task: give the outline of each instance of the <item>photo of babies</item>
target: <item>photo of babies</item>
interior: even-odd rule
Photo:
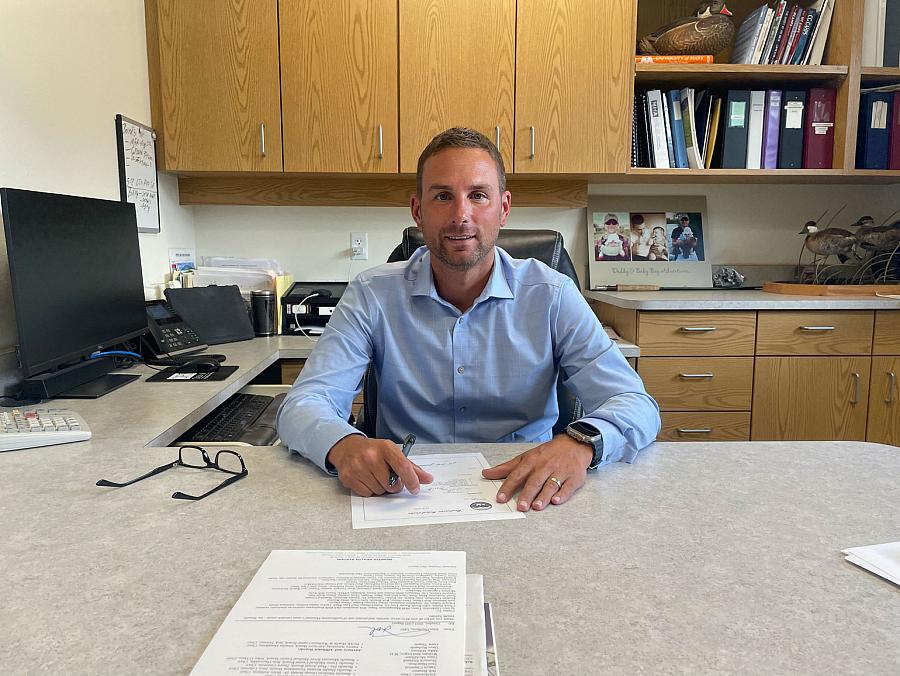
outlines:
[[[666,213],[630,213],[630,237],[632,261],[669,261],[669,253],[666,232]]]
[[[667,214],[666,225],[668,234],[669,254],[669,261],[693,262],[704,261],[703,239],[701,214],[694,212],[674,212]]]
[[[596,261],[631,261],[631,239],[629,229],[626,225],[628,221],[628,213],[605,213],[599,212],[593,214],[594,240],[594,255]]]

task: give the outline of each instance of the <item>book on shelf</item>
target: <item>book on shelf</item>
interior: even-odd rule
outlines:
[[[756,44],[750,59],[749,63],[754,64],[759,64],[763,51],[765,45],[767,41],[771,25],[774,19],[775,10],[768,7],[766,14],[761,30],[756,40]]]
[[[891,126],[889,138],[889,146],[888,169],[895,170],[900,170],[900,92],[894,92],[892,97],[891,116]]]
[[[774,64],[780,64],[789,39],[793,24],[796,19],[796,15],[799,8],[797,5],[793,5],[788,10],[782,22],[777,39],[777,45],[774,46],[774,52],[770,57],[769,63]]]
[[[811,88],[808,93],[806,116],[803,125],[804,129],[803,138],[803,169],[830,169],[833,165],[834,127],[835,119],[836,90],[827,88]]]
[[[861,65],[865,67],[883,67],[883,58],[886,0],[864,0],[864,27],[863,31]]]
[[[821,65],[825,46],[827,42],[831,22],[835,3],[838,0],[817,0],[811,7],[817,11],[818,15],[809,44],[806,55],[803,62],[804,65]]]
[[[798,43],[800,34],[801,27],[804,22],[808,11],[798,6],[797,11],[794,16],[787,38],[785,47],[780,60],[781,65],[785,65],[790,64]]]
[[[782,90],[767,90],[766,95],[766,103],[763,136],[762,169],[778,169],[778,154],[781,112]]]
[[[783,102],[779,134],[778,167],[784,169],[797,169],[802,167],[803,133],[803,122],[806,104],[806,92],[802,90],[785,90],[782,97]]]
[[[729,169],[741,169],[746,168],[748,126],[748,112],[750,100],[750,92],[746,90],[729,90],[726,95],[724,129],[721,167]]]
[[[686,145],[686,140],[682,114],[681,95],[680,90],[669,90],[666,94],[670,119],[669,120],[676,168],[688,168],[689,166]]]
[[[817,11],[813,8],[809,8],[804,16],[804,20],[798,38],[796,48],[790,62],[793,65],[802,65],[806,57],[807,50],[810,46],[810,42],[818,16]]]
[[[763,134],[765,115],[765,90],[754,90],[750,92],[749,105],[749,112],[747,126],[747,146],[745,162],[745,169],[762,169]]]
[[[773,52],[773,48],[777,45],[776,39],[780,37],[780,31],[787,12],[787,0],[780,0],[774,8],[774,13],[768,31],[766,39],[759,57],[755,62],[759,64],[766,64],[770,63],[770,56]]]
[[[708,89],[696,90],[693,92],[694,102],[695,127],[698,139],[698,147],[703,164],[705,164],[706,154],[710,133],[712,95]]]
[[[643,134],[641,146],[643,149],[643,162],[642,166],[649,167],[655,167],[652,141],[650,119],[648,105],[647,93],[643,91],[640,95],[640,103],[642,118],[638,128],[639,132]]]
[[[714,63],[714,55],[635,55],[635,63],[677,64],[709,64]]]
[[[890,142],[891,122],[891,110],[893,94],[889,92],[869,92],[861,94],[859,106],[859,125],[857,139],[856,167],[863,169],[888,169],[889,163],[888,159]]]
[[[882,53],[882,67],[900,67],[900,0],[886,0],[884,26],[884,43]]]
[[[752,63],[752,57],[768,11],[767,3],[749,13],[738,29],[732,50],[730,64],[747,64]]]
[[[684,133],[686,157],[688,166],[693,169],[702,169],[703,165],[695,109],[695,97],[693,88],[683,88],[680,93],[682,126]]]
[[[711,97],[709,129],[709,138],[706,144],[704,161],[706,169],[711,169],[716,152],[720,146],[718,130],[719,130],[722,104],[722,98],[716,94]]]

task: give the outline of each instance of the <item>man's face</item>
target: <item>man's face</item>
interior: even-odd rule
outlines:
[[[476,267],[491,253],[501,228],[506,224],[511,201],[510,192],[499,192],[497,168],[489,152],[475,148],[449,148],[432,155],[424,164],[422,178],[422,196],[412,196],[411,209],[414,220],[423,234],[425,242],[433,257],[450,270],[465,271]]]

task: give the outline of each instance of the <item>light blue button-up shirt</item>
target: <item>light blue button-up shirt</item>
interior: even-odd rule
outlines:
[[[639,450],[653,441],[660,426],[658,406],[601,326],[572,279],[533,259],[514,259],[497,246],[491,277],[471,308],[463,313],[439,296],[434,284],[429,251],[421,246],[408,261],[382,265],[361,273],[350,283],[276,418],[281,441],[326,470],[326,455],[341,438],[359,432],[346,421],[370,361],[374,366],[378,387],[376,437],[399,441],[412,432],[420,443],[541,442],[549,440],[558,415],[556,384],[559,369],[564,373],[564,384],[580,399],[586,413],[581,419],[602,431],[606,463],[621,460],[631,462]]]

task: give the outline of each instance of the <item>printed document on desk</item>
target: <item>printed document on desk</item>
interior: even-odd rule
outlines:
[[[893,542],[876,545],[856,547],[843,550],[846,560],[900,586],[900,542]]]
[[[435,476],[433,484],[422,484],[419,494],[415,496],[404,490],[399,493],[365,498],[351,495],[352,528],[357,529],[475,521],[525,518],[525,514],[516,510],[514,500],[504,504],[496,503],[496,495],[502,482],[484,479],[480,471],[491,466],[481,453],[411,455],[415,463]]]
[[[381,674],[426,673],[438,676],[461,676],[464,672],[465,652],[466,552],[406,551],[302,551],[276,550],[271,552],[225,619],[191,673],[195,676],[226,674]]]

